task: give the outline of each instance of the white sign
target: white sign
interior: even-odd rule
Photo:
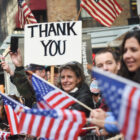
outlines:
[[[31,63],[50,66],[51,65],[59,65],[72,61],[77,61],[81,63],[82,57],[81,59],[82,41],[82,25],[81,21],[72,21],[68,22],[57,22],[47,23],[31,24],[25,25],[25,39],[24,58],[25,62],[24,63],[25,66]]]
[[[137,0],[137,8],[138,16],[140,16],[140,0]]]

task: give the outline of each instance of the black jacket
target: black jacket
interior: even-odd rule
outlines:
[[[83,83],[81,87],[75,92],[73,93],[69,93],[69,95],[73,96],[75,98],[86,105],[92,109],[94,108],[94,105],[92,99],[92,93],[91,93],[89,88],[87,84]],[[70,109],[74,109],[85,112],[85,113],[88,118],[90,111],[86,109],[86,108],[82,106],[78,103],[76,103],[74,104],[68,108]]]
[[[32,86],[27,78],[27,76],[25,72],[24,67],[16,67],[14,75],[10,77],[11,81],[16,87],[19,93],[25,100],[25,105],[31,108],[36,100],[35,92]]]

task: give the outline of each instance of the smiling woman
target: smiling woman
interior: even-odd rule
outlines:
[[[60,87],[66,92],[72,96],[86,105],[91,108],[95,107],[94,106],[92,100],[92,95],[88,86],[85,82],[85,77],[83,71],[78,62],[71,62],[66,64],[62,66],[61,65],[60,72]],[[86,116],[89,116],[89,111],[85,108],[80,105],[81,104],[76,103],[69,107],[69,109],[76,109],[82,111],[86,113]]]
[[[124,77],[134,81],[140,83],[140,29],[138,29],[127,33],[123,41],[122,46],[122,57],[121,64],[120,75],[122,75]]]

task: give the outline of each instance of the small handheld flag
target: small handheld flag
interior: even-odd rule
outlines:
[[[120,130],[121,130],[127,140],[133,140],[140,139],[140,85],[134,82],[129,80],[113,74],[108,72],[106,72],[94,67],[92,71],[93,76],[98,82],[99,87],[105,100],[115,117],[118,122]]]
[[[46,110],[33,109],[29,110],[25,110],[25,111],[21,113],[21,118],[19,123],[19,127],[18,129],[19,133],[21,133],[30,134],[30,135],[39,137],[46,138],[53,140],[68,140],[68,139],[72,140],[76,140],[81,129],[85,124],[86,121],[85,114],[82,112],[74,110],[70,110],[62,109],[64,110],[59,109],[55,110],[54,109]]]

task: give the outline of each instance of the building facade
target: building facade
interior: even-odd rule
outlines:
[[[17,11],[17,2],[14,0],[9,0],[11,1],[5,0],[1,0],[0,5],[0,44],[1,44],[3,40],[4,40],[7,35],[12,33],[15,27],[15,18],[14,16]]]
[[[78,14],[80,8],[80,4],[81,0],[39,0],[41,1],[35,0],[26,0],[29,6],[36,18],[38,22],[47,22],[47,21],[51,22],[58,21],[63,21],[78,20],[76,19],[82,20],[83,28],[94,27],[101,27],[102,25],[88,15],[88,14],[83,8],[79,17]],[[17,1],[13,0],[1,0],[0,3],[0,46],[2,42],[6,37],[8,35],[19,29],[18,24],[18,19],[17,12],[18,10]],[[123,9],[122,13],[120,15],[115,21],[112,26],[121,26],[126,25],[139,23],[139,19],[137,13],[137,5],[136,0],[116,0]]]

